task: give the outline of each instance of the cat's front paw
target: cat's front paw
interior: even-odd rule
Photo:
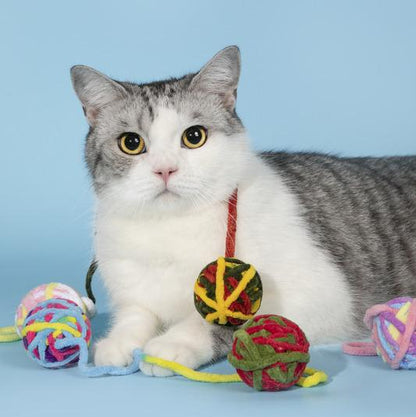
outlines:
[[[135,348],[141,348],[138,342],[127,337],[123,338],[124,337],[107,336],[109,337],[99,340],[94,347],[94,362],[96,366],[127,366],[132,362],[133,358],[132,354]]]
[[[204,354],[185,342],[171,338],[162,335],[151,340],[144,346],[144,351],[147,355],[156,357],[175,362],[190,368],[195,369],[207,362],[209,359]],[[170,370],[151,364],[145,362],[141,362],[140,367],[141,371],[146,375],[164,377],[173,375],[174,373]]]

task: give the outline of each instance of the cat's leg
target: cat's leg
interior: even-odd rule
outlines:
[[[142,349],[145,345],[157,332],[160,324],[158,319],[154,314],[147,310],[135,305],[132,305],[117,309],[113,319],[113,324],[111,329],[107,336],[96,343],[94,349],[94,363],[98,366],[104,365],[125,366],[132,362],[132,351],[137,348]]]
[[[149,355],[176,362],[188,367],[195,369],[201,366],[226,355],[231,350],[233,329],[222,326],[212,325],[205,321],[195,312],[195,314],[169,328],[167,332],[150,340],[144,347],[144,352]],[[140,368],[145,374],[155,376],[171,376],[173,372],[155,365],[142,362]]]

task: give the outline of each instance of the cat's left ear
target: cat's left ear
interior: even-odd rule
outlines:
[[[237,89],[240,73],[240,52],[238,46],[229,46],[217,53],[193,78],[190,85],[190,89],[198,89],[219,95],[223,101],[224,105],[232,111],[235,107]]]

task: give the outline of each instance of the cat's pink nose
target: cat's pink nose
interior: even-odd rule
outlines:
[[[165,183],[166,184],[167,184],[170,177],[173,174],[179,170],[176,168],[169,168],[165,169],[162,169],[153,171],[154,173],[162,178]]]

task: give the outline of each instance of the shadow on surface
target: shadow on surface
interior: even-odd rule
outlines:
[[[311,356],[311,360],[309,366],[316,368],[325,372],[328,376],[330,380],[341,372],[346,369],[347,365],[347,359],[342,351],[340,346],[334,345],[329,346],[321,346],[313,347],[310,351]]]
[[[381,371],[391,372],[392,370],[389,366],[389,365],[384,362],[381,357],[377,356],[352,356],[352,361],[354,361],[360,366],[367,367],[380,370]]]
[[[98,339],[102,338],[107,332],[109,328],[110,317],[110,313],[99,313],[93,317],[91,321],[92,331],[93,341],[96,341]]]

